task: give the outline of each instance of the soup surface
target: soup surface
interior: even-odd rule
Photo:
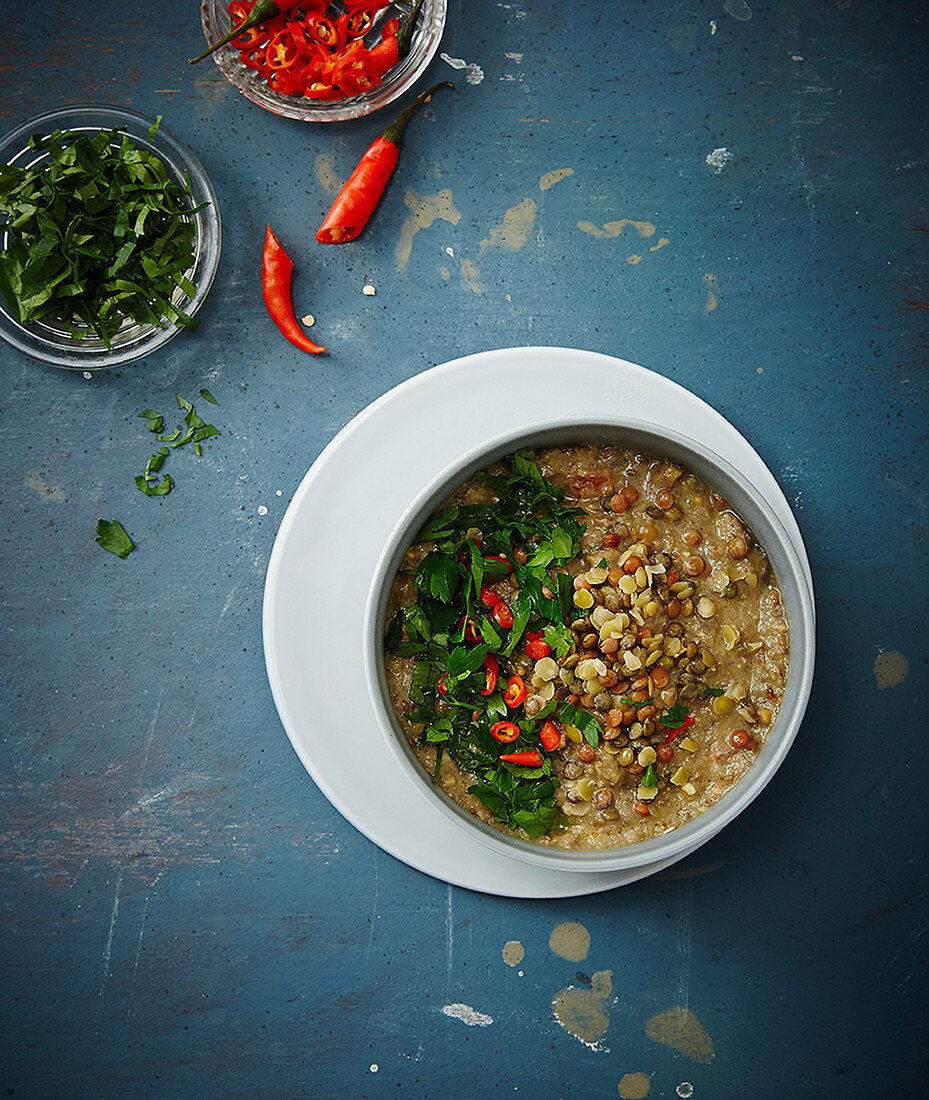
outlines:
[[[788,629],[776,580],[763,549],[722,497],[679,464],[613,448],[580,445],[518,451],[464,483],[430,519],[408,551],[392,586],[385,646],[388,687],[400,726],[419,759],[445,793],[474,816],[506,833],[547,846],[580,850],[623,846],[663,834],[696,817],[734,786],[754,761],[782,700],[788,660]]]

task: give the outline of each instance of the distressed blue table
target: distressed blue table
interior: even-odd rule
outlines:
[[[0,115],[7,127],[61,103],[111,102],[156,115],[196,149],[217,188],[225,232],[221,267],[196,335],[183,334],[144,362],[89,378],[44,366],[1,347],[3,701],[0,800],[2,1019],[0,1093],[19,1096],[188,1096],[900,1097],[920,1094],[925,1070],[926,399],[929,226],[925,7],[863,0],[644,4],[452,2],[441,52],[424,78],[457,80],[411,128],[401,166],[368,232],[350,247],[325,249],[311,239],[332,196],[383,119],[314,127],[278,119],[241,98],[212,64],[186,65],[201,40],[196,4],[25,3],[7,12]],[[399,381],[460,354],[518,344],[561,344],[618,354],[677,380],[716,406],[755,444],[787,491],[807,540],[819,596],[819,660],[811,707],[793,751],[765,793],[722,835],[665,874],[589,899],[521,903],[448,887],[400,864],[353,830],[314,787],[282,733],[264,676],[259,615],[266,562],[287,501],[312,460],[349,417]],[[151,449],[140,413],[205,387],[221,402],[209,418],[223,431],[201,458],[179,453],[171,496],[146,500],[131,482]],[[312,360],[283,341],[268,320],[259,294],[259,249],[269,221],[295,257],[297,313],[312,312],[329,355]],[[97,517],[119,517],[138,544],[124,563],[93,544]]]

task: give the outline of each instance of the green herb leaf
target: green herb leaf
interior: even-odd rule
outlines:
[[[725,689],[714,688],[704,683],[702,683],[697,687],[698,695],[701,699],[714,698],[722,696],[725,694]]]
[[[155,484],[151,484],[141,475],[136,475],[135,482],[137,489],[147,496],[163,496],[168,494],[173,488],[173,480],[169,473],[163,477],[161,481]]]
[[[147,426],[149,431],[153,433],[159,433],[163,431],[164,425],[164,417],[150,410],[144,410],[137,416],[148,420]]]
[[[641,784],[645,789],[656,787],[658,782],[658,776],[653,764],[649,764],[646,768],[641,780]]]
[[[214,405],[218,405],[220,404],[207,389],[199,389],[200,396],[205,400]]]
[[[392,648],[396,646],[400,643],[402,637],[403,621],[403,613],[399,609],[394,615],[385,633],[384,642],[385,648]]]
[[[552,649],[556,656],[561,659],[567,656],[573,643],[573,637],[571,631],[565,624],[559,623],[547,624],[543,631],[543,639]]]
[[[427,593],[442,603],[450,604],[458,587],[459,575],[455,561],[438,551],[431,551],[420,563],[415,576],[415,583],[417,590]]]
[[[666,727],[675,729],[680,727],[688,717],[689,711],[687,707],[682,705],[676,705],[671,707],[658,717],[658,722]]]
[[[591,746],[597,747],[600,738],[604,732],[601,726],[594,717],[587,712],[574,707],[566,703],[560,703],[559,708],[559,719],[576,727]]]
[[[160,469],[169,452],[166,448],[161,448],[158,452],[152,455],[148,461],[144,475],[145,481],[150,480],[153,475]]]
[[[134,544],[121,524],[117,520],[109,521],[100,518],[96,530],[97,537],[94,541],[103,549],[113,554],[124,560],[134,548]]]
[[[427,727],[425,731],[425,740],[432,743],[445,742],[451,737],[454,731],[452,721],[446,718],[438,721]]]
[[[450,652],[447,664],[447,673],[450,681],[460,679],[482,667],[491,647],[487,645],[479,645],[471,647],[458,647]]]
[[[503,643],[502,637],[497,631],[491,622],[489,618],[485,617],[481,620],[479,628],[483,638],[493,651],[499,651]]]

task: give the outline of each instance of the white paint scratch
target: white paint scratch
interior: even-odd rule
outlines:
[[[474,1026],[487,1027],[493,1023],[493,1017],[477,1011],[470,1006],[460,1003],[454,1003],[443,1006],[442,1011],[446,1016],[459,1020],[468,1026]]]
[[[219,616],[219,622],[223,619],[229,610],[237,596],[239,588],[239,583],[234,584],[227,597],[224,603]]]
[[[140,955],[145,929],[150,898],[150,894],[145,897],[134,959],[131,983],[129,996],[128,1015],[132,1015],[133,1007],[134,993],[140,961]]]
[[[693,882],[689,881],[687,887],[683,890],[680,902],[677,933],[677,948],[679,971],[679,998],[678,1003],[689,1010],[689,995],[691,968],[691,929],[694,888]]]
[[[114,899],[106,942],[103,954],[103,972],[98,996],[102,997],[105,984],[109,974],[109,970],[112,946],[118,913],[122,876],[122,870],[118,872],[114,895]]]
[[[752,11],[746,0],[726,0],[724,7],[724,12],[739,21],[747,21],[751,19],[752,15]]]
[[[154,713],[151,721],[145,746],[139,769],[138,781],[140,786],[146,768],[159,716],[161,702],[165,689],[162,687],[155,705]]]
[[[450,989],[451,983],[453,956],[453,912],[452,889],[451,884],[447,884],[446,917],[447,964],[447,989]]]
[[[723,171],[734,158],[733,154],[726,147],[721,147],[715,149],[706,156],[706,164],[719,176]]]
[[[474,63],[468,63],[464,59],[454,58],[447,54],[442,52],[439,57],[444,61],[452,68],[456,70],[463,70],[468,84],[473,85],[478,85],[484,80],[484,73],[480,66]]]
[[[378,918],[378,903],[379,893],[377,848],[372,845],[373,871],[373,885],[374,891],[370,921],[370,927],[368,940],[365,953],[365,967],[369,962],[375,931],[375,925]]]

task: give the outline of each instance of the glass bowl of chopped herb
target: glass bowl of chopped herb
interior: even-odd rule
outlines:
[[[221,228],[214,190],[194,152],[157,120],[113,106],[87,105],[54,110],[26,121],[0,140],[0,336],[23,353],[58,367],[86,371],[109,368],[147,356],[173,338],[183,328],[194,330],[197,314],[213,282],[220,256]]]

